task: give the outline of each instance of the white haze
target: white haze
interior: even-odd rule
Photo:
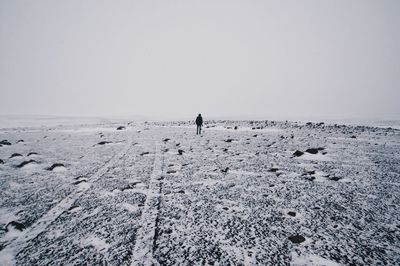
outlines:
[[[15,114],[73,116],[124,116],[172,118],[191,118],[200,112],[206,117],[252,118],[339,118],[400,118],[400,1],[337,0],[333,1],[176,1],[41,1],[0,0],[0,114]]]

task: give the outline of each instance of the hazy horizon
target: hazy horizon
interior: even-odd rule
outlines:
[[[376,119],[400,119],[400,30],[399,1],[222,1],[108,1],[14,1],[0,0],[0,115],[41,115],[87,117],[150,117],[168,119],[194,118],[199,112],[210,118],[265,119]]]

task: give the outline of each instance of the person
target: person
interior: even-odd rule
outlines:
[[[198,114],[197,119],[196,117],[197,132],[196,134],[201,134],[201,128],[203,124],[203,120],[201,114]]]

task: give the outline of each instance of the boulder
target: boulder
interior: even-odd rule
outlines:
[[[55,168],[60,167],[66,167],[62,164],[60,163],[56,163],[51,166],[45,169],[49,171],[53,171]]]
[[[288,239],[293,243],[296,243],[297,244],[301,243],[305,241],[305,238],[303,236],[299,235],[294,235],[292,237],[291,235]]]
[[[318,149],[316,148],[310,148],[305,151],[308,153],[313,154],[317,154],[318,153]]]
[[[4,146],[5,145],[11,146],[10,145],[12,144],[10,142],[6,140],[2,140],[0,143],[0,144]]]
[[[34,160],[30,160],[28,161],[24,161],[20,163],[20,164],[15,167],[20,168],[21,168],[28,164],[32,163],[36,163],[36,161]]]
[[[22,231],[26,228],[25,225],[19,222],[13,221],[9,222],[6,226],[6,230],[7,232],[9,231],[11,227],[17,230]]]
[[[297,157],[298,157],[303,155],[304,153],[304,152],[297,150],[292,154]]]
[[[17,153],[13,153],[10,157],[11,158],[18,157],[22,157],[22,154]]]

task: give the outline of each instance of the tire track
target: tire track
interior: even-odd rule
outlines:
[[[153,256],[157,228],[160,198],[161,184],[159,178],[162,176],[164,160],[164,155],[159,144],[155,143],[155,156],[152,175],[151,173],[146,202],[144,208],[142,216],[142,226],[139,230],[136,239],[137,239],[133,253],[133,258],[131,264],[135,266],[138,265],[142,266],[153,265],[159,265],[158,261]]]
[[[40,234],[44,232],[48,225],[55,221],[62,213],[69,209],[82,194],[91,188],[92,184],[98,180],[102,176],[109,171],[110,168],[119,160],[126,155],[133,142],[133,135],[130,135],[127,143],[119,153],[115,155],[91,176],[88,180],[89,181],[63,199],[40,218],[30,227],[23,231],[21,233],[18,238],[9,243],[4,249],[0,251],[0,256],[3,260],[1,265],[15,265],[15,256],[27,246],[28,242],[35,238]]]

